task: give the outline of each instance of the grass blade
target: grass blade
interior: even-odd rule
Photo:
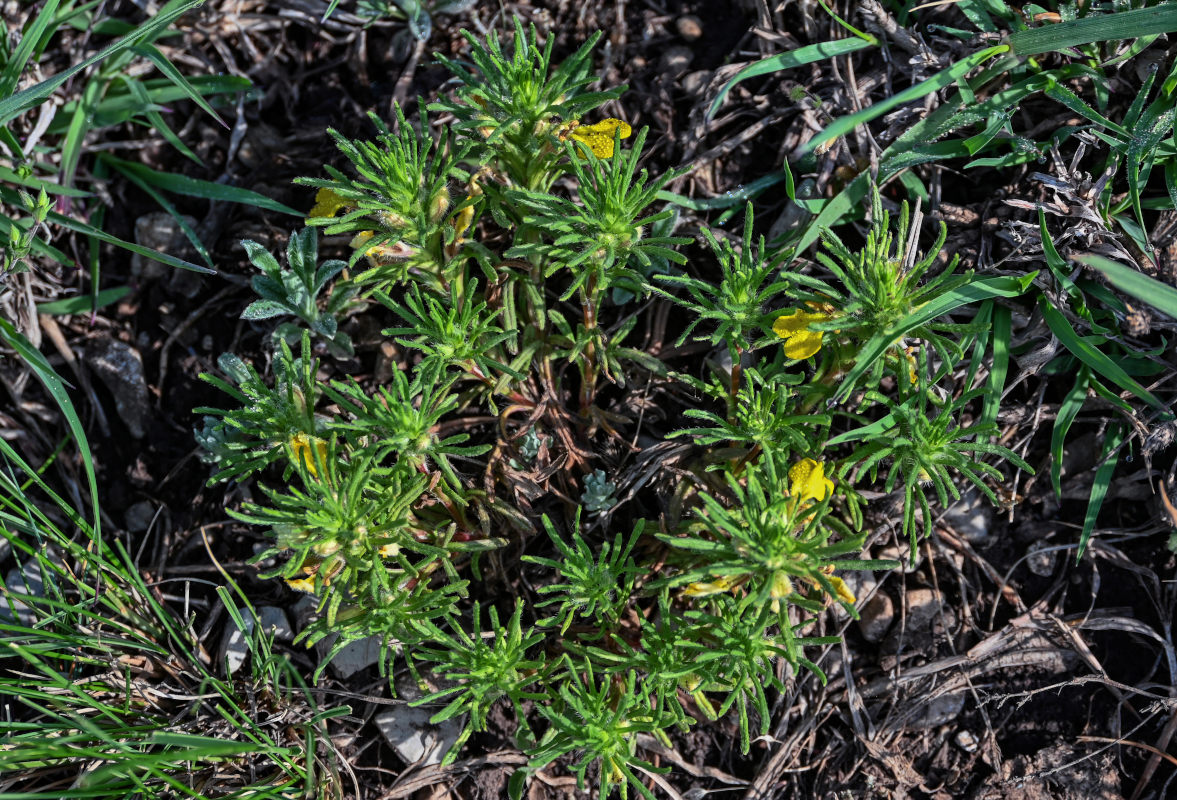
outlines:
[[[1038,302],[1048,327],[1064,347],[1098,374],[1106,378],[1121,389],[1127,391],[1160,410],[1168,410],[1166,405],[1132,378],[1110,357],[1090,344],[1077,334],[1064,316],[1044,297],[1040,295]]]
[[[992,358],[989,375],[986,381],[982,411],[979,422],[982,426],[996,423],[1007,377],[1010,357],[1010,344],[1012,328],[1012,313],[1008,307],[1001,305],[994,305],[992,317]]]
[[[727,95],[737,84],[747,79],[808,64],[861,50],[879,44],[873,37],[869,40],[860,38],[850,38],[812,44],[751,63],[742,69],[722,88],[708,110],[707,118],[711,119],[719,109]]]
[[[129,177],[171,193],[217,201],[237,203],[299,217],[305,214],[254,191],[170,173],[161,172],[141,164],[117,158],[104,153],[99,158]]]
[[[36,305],[38,314],[57,315],[64,315],[90,313],[102,307],[118,301],[130,293],[132,288],[125,286],[111,288],[98,292],[96,296],[76,296]]]
[[[0,96],[10,95],[18,84],[20,77],[33,54],[34,49],[50,27],[61,0],[49,0],[40,10],[34,20],[21,35],[19,43],[8,59],[0,76]]]
[[[1173,319],[1177,320],[1177,289],[1129,267],[1099,255],[1090,254],[1077,256],[1074,259],[1101,273],[1117,289],[1149,305]]]
[[[1125,426],[1121,421],[1110,425],[1101,454],[1101,463],[1095,476],[1085,515],[1076,558],[1076,563],[1080,560],[1093,533],[1098,514],[1106,497],[1118,459],[1119,446],[1124,442]]]
[[[189,10],[202,4],[203,0],[174,0],[141,26],[137,30],[102,49],[97,53],[51,77],[25,89],[0,99],[0,125],[5,125],[28,110],[37,106],[73,76],[108,57],[133,47],[141,42],[152,38]]]
[[[1051,482],[1057,497],[1061,497],[1061,472],[1063,457],[1064,442],[1068,431],[1084,405],[1087,395],[1090,372],[1089,367],[1083,366],[1074,386],[1061,403],[1057,413],[1051,436]]]
[[[215,274],[215,270],[186,261],[156,250],[123,240],[95,227],[56,212],[50,212],[48,219],[54,224],[143,256],[172,267],[208,274]]]
[[[805,144],[801,153],[809,153],[839,137],[847,134],[856,127],[884,115],[894,109],[952,85],[962,79],[974,68],[995,57],[1004,53],[1010,48],[1005,44],[984,49],[967,57],[927,79],[884,100],[853,114],[837,119]]]
[[[995,297],[1015,297],[1024,293],[1030,285],[1037,272],[1019,278],[1005,277],[994,277],[977,280],[945,294],[926,304],[914,313],[905,317],[887,330],[875,335],[861,347],[854,366],[846,375],[832,399],[833,402],[843,402],[849,397],[858,381],[884,353],[912,330],[923,325],[960,307]]]
[[[185,96],[214,119],[223,127],[229,129],[228,125],[188,80],[153,44],[145,43],[131,48],[134,52],[148,59],[170,80],[183,92]]]
[[[1011,33],[1008,40],[1011,51],[1021,57],[1056,51],[1088,43],[1116,40],[1131,40],[1143,36],[1177,31],[1177,5],[1167,4],[1151,8],[1144,8],[1109,14],[1101,14]]]
[[[58,405],[77,444],[90,488],[90,498],[93,516],[93,533],[96,540],[101,538],[98,494],[94,467],[85,432],[62,380],[42,354],[8,321],[0,317],[0,340],[16,351],[18,355],[31,369]]]

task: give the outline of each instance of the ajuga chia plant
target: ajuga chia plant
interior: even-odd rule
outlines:
[[[638,168],[648,133],[594,111],[620,91],[591,92],[591,42],[557,68],[532,29],[517,25],[510,43],[471,38],[468,64],[443,59],[459,85],[429,107],[454,115],[449,134],[433,137],[422,102],[414,124],[397,111],[394,130],[377,125],[374,142],[354,142],[333,133],[349,166],[301,181],[318,190],[308,224],[354,249],[348,271],[300,255],[302,304],[281,305],[306,323],[298,353],[278,335],[271,384],[233,355],[220,362],[229,379],[207,376],[241,406],[210,411],[199,437],[218,481],[255,479],[262,488],[234,516],[268,530],[272,547],[261,556],[286,558],[273,574],[319,599],[320,619],[299,638],[308,643],[336,634],[333,653],[353,639],[376,634],[388,644],[381,669],[405,669],[421,683],[435,720],[465,717],[461,741],[484,728],[495,702],[510,706],[530,761],[510,784],[516,797],[533,772],[560,758],[585,785],[651,797],[642,777],[656,770],[639,748],[639,734],[666,737],[731,712],[745,753],[755,732],[769,731],[770,698],[790,680],[820,679],[823,651],[839,638],[810,635],[813,618],[835,603],[856,613],[845,571],[894,565],[862,557],[870,535],[861,489],[904,490],[928,527],[931,503],[955,496],[951,480],[996,481],[1001,474],[981,456],[1020,462],[1011,452],[976,440],[990,431],[955,424],[974,394],[955,375],[966,325],[939,318],[907,323],[931,303],[960,309],[955,292],[972,278],[937,269],[936,252],[909,259],[915,238],[902,214],[897,232],[875,201],[867,249],[861,254],[829,238],[811,270],[799,270],[755,237],[750,212],[741,238],[703,229],[715,260],[688,264],[658,191],[674,173],[652,176]],[[651,297],[681,305],[688,317],[683,336],[713,349],[709,373],[634,343],[641,319],[630,299]],[[395,355],[388,376],[333,379],[332,347],[359,314],[374,312],[393,321],[382,332]],[[690,457],[674,471],[625,472],[611,454],[630,446],[640,408],[651,408],[642,433],[694,443]],[[693,401],[671,413],[652,407],[645,393],[674,387]],[[846,403],[835,399],[857,369],[869,377]],[[873,359],[854,359],[854,342],[887,341]],[[329,313],[339,324],[328,340],[313,324]],[[272,289],[286,280],[255,250]],[[934,357],[940,362],[933,379],[915,373]]]
[[[885,463],[884,491],[891,492],[898,484],[904,491],[902,530],[909,540],[913,559],[919,532],[928,537],[932,531],[932,515],[925,487],[932,486],[942,508],[961,497],[953,475],[975,487],[996,505],[1001,503],[984,478],[1000,480],[1003,474],[995,467],[975,458],[978,453],[997,456],[1032,474],[1032,468],[1011,449],[987,441],[999,432],[994,424],[957,424],[962,412],[971,401],[983,393],[984,389],[975,389],[938,405],[932,402],[934,382],[927,378],[928,365],[925,352],[921,350],[918,365],[911,370],[915,380],[898,381],[895,398],[870,390],[866,399],[886,410],[882,424],[863,431],[860,444],[842,463],[843,470],[867,471],[874,483]],[[917,524],[916,513],[922,516],[922,526]]]

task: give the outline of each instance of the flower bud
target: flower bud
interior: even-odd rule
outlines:
[[[432,222],[437,223],[441,221],[445,216],[450,204],[450,198],[449,193],[446,187],[442,186],[430,197],[429,204],[429,215]]]
[[[312,549],[318,556],[325,558],[334,554],[340,550],[341,546],[339,542],[335,540],[328,540],[315,545]]]
[[[374,216],[379,224],[386,229],[398,230],[402,230],[409,227],[409,221],[403,215],[387,210],[381,210],[376,212]]]

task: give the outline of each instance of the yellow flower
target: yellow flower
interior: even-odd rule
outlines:
[[[628,138],[632,132],[631,126],[622,120],[614,118],[609,118],[590,125],[579,125],[572,129],[569,135],[575,140],[588,146],[597,158],[611,158],[614,153],[614,132],[618,131],[621,139]]]
[[[290,445],[296,460],[302,463],[310,474],[317,477],[317,468],[315,462],[315,456],[312,450],[312,442],[318,453],[319,460],[325,462],[327,457],[327,444],[323,440],[310,437],[300,432],[291,438]]]
[[[805,502],[811,500],[820,502],[830,495],[833,489],[833,482],[824,476],[824,464],[809,458],[805,458],[789,469],[790,489],[790,495],[797,498],[798,502]]]
[[[311,578],[299,578],[297,579],[286,579],[288,586],[298,591],[310,593],[314,593],[315,589],[314,580]]]
[[[737,581],[737,576],[722,576],[711,582],[697,582],[689,584],[684,591],[684,595],[688,597],[705,597],[710,595],[728,591]]]
[[[825,322],[831,319],[830,315],[823,313],[813,313],[795,309],[791,313],[782,315],[773,323],[773,331],[784,340],[784,352],[790,359],[801,360],[811,357],[819,351],[822,344],[823,332],[809,330],[809,326],[813,323]]]
[[[309,212],[308,217],[334,217],[339,210],[349,207],[349,202],[333,190],[324,186],[318,190],[316,194],[314,207]]]
[[[463,241],[465,233],[469,228],[473,220],[474,214],[474,209],[473,205],[468,205],[457,212],[453,221],[453,225],[455,230],[455,241]],[[469,194],[466,199],[470,200]]]
[[[856,597],[849,589],[843,579],[835,575],[830,575],[829,579],[834,587],[837,597],[844,602],[853,605],[856,601]]]
[[[918,364],[914,354],[915,347],[909,347],[904,350],[904,355],[907,362],[908,374],[910,382],[913,385],[918,383],[917,366]]]

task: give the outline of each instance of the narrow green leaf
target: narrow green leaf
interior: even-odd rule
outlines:
[[[37,309],[38,314],[59,315],[90,313],[102,307],[118,301],[130,293],[132,288],[125,286],[111,288],[98,292],[96,296],[76,296],[55,301],[38,304]]]
[[[192,178],[183,175],[161,172],[141,164],[117,158],[105,153],[99,157],[128,176],[134,176],[146,183],[166,191],[182,195],[218,201],[238,203],[303,218],[305,214],[254,191],[237,187]]]
[[[1104,377],[1123,390],[1131,393],[1158,409],[1164,410],[1168,407],[1133,379],[1111,358],[1097,349],[1078,335],[1063,315],[1053,307],[1045,297],[1039,296],[1038,303],[1048,326],[1064,347],[1100,375]]]
[[[152,43],[143,43],[132,48],[134,52],[145,57],[149,60],[193,102],[214,119],[228,130],[229,126],[208,103],[202,95],[172,63]]]
[[[818,239],[822,232],[832,227],[854,208],[858,207],[865,196],[870,185],[870,175],[864,171],[855,178],[837,195],[826,203],[819,213],[809,224],[797,244],[794,252],[799,255]],[[880,185],[884,182],[880,174]]]
[[[663,190],[658,191],[655,196],[660,200],[694,210],[708,210],[725,209],[741,203],[768,187],[776,184],[785,179],[785,171],[775,171],[761,177],[737,189],[725,193],[719,197],[703,199],[691,198],[671,192]]]
[[[86,223],[74,219],[56,212],[50,212],[48,219],[54,224],[62,227],[94,238],[172,267],[208,274],[215,274],[216,271],[134,243],[123,240]]]
[[[962,79],[973,69],[1009,49],[1007,45],[997,45],[980,51],[967,57],[927,79],[884,100],[853,114],[837,119],[807,142],[802,149],[802,153],[808,153],[829,142],[852,131],[856,127],[884,115],[894,109],[952,85]]]
[[[707,118],[711,120],[730,91],[739,83],[747,79],[843,55],[877,45],[879,43],[872,36],[870,40],[859,38],[850,38],[811,44],[754,62],[741,69],[721,90],[709,108]]]
[[[1121,421],[1110,425],[1101,453],[1101,463],[1096,472],[1085,515],[1076,558],[1076,563],[1081,559],[1092,535],[1099,512],[1106,497],[1118,459],[1119,448],[1123,442],[1126,426]]]
[[[983,426],[996,423],[1009,366],[1012,323],[1011,309],[1002,305],[995,305],[993,310],[991,342],[992,346],[992,357],[990,365],[990,372],[985,385],[982,412],[978,423]]]
[[[1066,261],[1057,250],[1049,233],[1047,226],[1045,213],[1040,207],[1039,218],[1040,234],[1046,263],[1050,272],[1058,283],[1072,299],[1082,303],[1083,297],[1067,273],[1068,266]]]
[[[1116,288],[1160,311],[1171,318],[1177,320],[1177,289],[1129,267],[1099,255],[1089,254],[1076,256],[1076,260],[1101,273]]]
[[[8,321],[0,317],[0,337],[31,369],[58,405],[76,442],[82,461],[82,465],[89,484],[91,506],[93,517],[92,527],[94,539],[100,539],[101,526],[97,485],[93,463],[84,428],[65,389],[64,382],[40,352]]]
[[[871,423],[833,437],[825,442],[823,449],[861,439],[873,435],[879,434],[895,425],[895,415],[890,413]]]
[[[31,57],[35,48],[54,20],[60,0],[48,0],[21,34],[20,41],[7,60],[0,75],[0,97],[10,95],[19,83],[19,79]]]
[[[1065,438],[1070,428],[1086,401],[1090,371],[1088,367],[1082,366],[1075,384],[1060,405],[1052,430],[1051,439],[1051,482],[1057,496],[1061,498],[1061,472]]]
[[[169,200],[160,192],[134,172],[123,169],[119,164],[110,162],[110,166],[121,173],[151,197],[163,210],[169,214],[193,247],[196,252],[211,269],[212,265],[211,256],[206,247],[197,234],[194,228],[184,218]]]
[[[886,351],[913,330],[960,307],[994,297],[1015,297],[1023,294],[1030,285],[1037,273],[1031,273],[1020,278],[1006,277],[995,277],[977,280],[942,295],[901,320],[888,330],[877,333],[861,347],[854,366],[847,374],[831,400],[838,402],[846,400],[853,391],[858,381]]]
[[[200,166],[205,166],[201,160],[179,137],[171,128],[164,119],[157,106],[151,100],[142,84],[133,78],[125,77],[124,82],[128,87],[133,95],[142,103],[143,108],[142,113],[147,119],[165,139],[182,154]]]
[[[31,108],[37,106],[74,75],[111,56],[152,38],[189,10],[202,4],[203,0],[174,0],[132,33],[107,46],[95,54],[51,77],[20,91],[0,99],[0,125],[4,125]]]
[[[93,127],[98,128],[122,123],[133,117],[140,105],[139,101],[120,85],[113,85],[95,108]],[[206,99],[216,95],[229,94],[248,91],[253,87],[247,79],[232,76],[206,75],[191,77],[190,82]],[[165,79],[152,78],[141,81],[152,103],[165,107],[186,97],[183,91]],[[68,101],[62,107],[46,132],[61,134],[66,126],[57,120],[70,114],[77,107],[77,101]]]
[[[72,197],[89,197],[92,193],[72,187],[67,187],[33,176],[23,176],[8,167],[0,166],[0,182],[23,187],[38,193],[43,188],[48,194]]]
[[[1054,24],[1046,24],[1039,27],[1012,33],[1008,40],[1011,52],[1022,57],[1061,50],[1079,45],[1103,41],[1130,40],[1143,36],[1177,31],[1177,5],[1166,4],[1150,8],[1145,8],[1107,14],[1093,14],[1083,18]]]

